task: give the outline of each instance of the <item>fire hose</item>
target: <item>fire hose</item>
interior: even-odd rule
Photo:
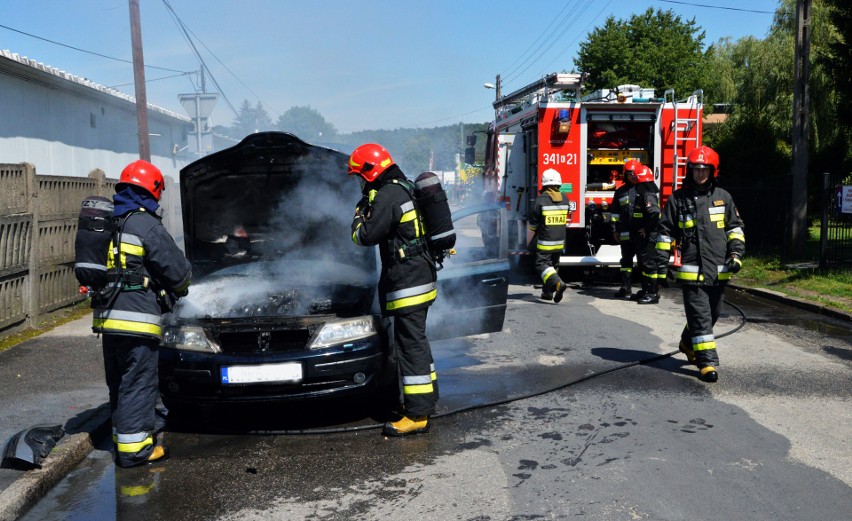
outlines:
[[[640,365],[647,365],[673,356],[681,352],[678,349],[670,352],[650,357],[646,359],[631,362],[608,369],[592,373],[577,379],[556,386],[533,392],[486,403],[462,407],[442,412],[431,416],[432,420],[448,416],[485,408],[489,408],[529,399],[554,392],[597,378],[619,371]],[[261,435],[305,435],[328,434],[356,432],[383,428],[383,424],[372,424],[345,427],[280,430],[259,430],[247,431],[246,434]],[[731,307],[739,313],[741,320],[736,327],[719,335],[715,335],[716,340],[735,333],[743,327],[747,321],[746,313],[738,306],[730,302],[724,301],[725,304]]]

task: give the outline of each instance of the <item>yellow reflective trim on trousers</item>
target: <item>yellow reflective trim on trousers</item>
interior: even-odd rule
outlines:
[[[431,379],[433,382],[437,380],[437,375],[435,371],[432,371],[430,374]]]
[[[555,274],[556,274],[556,271],[549,271],[543,278],[543,282],[545,282],[546,283],[549,278]]]
[[[709,341],[711,342],[706,342],[695,344],[693,344],[693,350],[696,351],[708,350],[712,349],[716,349],[716,345],[715,341]]]
[[[403,391],[405,395],[418,394],[428,394],[434,392],[434,388],[432,383],[427,384],[413,385],[407,385],[403,387]]]
[[[149,334],[161,337],[162,329],[160,325],[122,320],[110,319],[93,319],[93,327],[103,329]]]
[[[547,246],[539,244],[537,244],[537,249],[543,251],[560,251],[564,248],[562,244],[558,245],[553,245]]]
[[[153,444],[153,438],[150,436],[141,442],[131,443],[122,443],[120,442],[116,444],[116,449],[118,452],[131,453],[137,453],[146,447]]]
[[[386,303],[386,310],[393,310],[421,304],[435,299],[437,295],[437,288],[427,293],[397,300]]]
[[[672,250],[671,249],[671,243],[669,242],[657,242],[655,246],[657,250],[668,251]]]

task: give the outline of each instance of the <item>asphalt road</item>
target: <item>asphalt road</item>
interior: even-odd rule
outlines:
[[[348,404],[308,408],[267,408],[247,414],[218,409],[188,424],[174,426],[164,434],[174,456],[164,464],[115,471],[107,445],[99,448],[23,518],[29,520],[102,519],[294,519],[339,520],[407,517],[472,520],[537,519],[652,520],[808,520],[847,519],[852,508],[852,407],[850,326],[745,297],[730,295],[753,319],[742,330],[719,340],[720,383],[703,384],[681,354],[656,358],[673,351],[684,320],[677,290],[668,290],[659,306],[642,306],[609,298],[615,288],[597,286],[575,289],[558,305],[540,302],[530,286],[512,285],[506,324],[501,333],[434,343],[441,395],[440,410],[430,434],[407,439],[385,439],[376,429],[329,434],[263,435],[228,432],[374,424],[369,408]],[[716,327],[717,336],[739,324],[737,313],[724,316]],[[521,398],[499,406],[488,403]]]

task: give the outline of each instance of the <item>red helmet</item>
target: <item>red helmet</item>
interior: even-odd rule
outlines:
[[[122,172],[117,187],[122,184],[128,184],[138,186],[146,190],[153,195],[156,201],[160,200],[164,187],[164,179],[160,170],[149,162],[142,160],[138,160],[127,165]]]
[[[719,156],[713,149],[707,146],[700,146],[691,151],[687,159],[687,169],[689,169],[691,165],[696,165],[700,164],[712,166],[713,168],[712,176],[717,175],[719,164]]]
[[[356,148],[351,155],[349,161],[349,175],[360,175],[368,182],[372,182],[388,168],[395,163],[394,162],[388,151],[380,145],[371,143],[362,145]]]
[[[624,170],[624,178],[630,182],[635,184],[636,182],[635,175],[637,170],[639,170],[642,166],[640,162],[634,159],[630,159],[625,162],[623,170]]]
[[[634,173],[634,177],[637,183],[654,182],[654,174],[652,170],[647,166],[640,164],[636,169]]]

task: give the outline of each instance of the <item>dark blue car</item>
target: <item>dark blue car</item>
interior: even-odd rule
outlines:
[[[166,406],[176,407],[205,403],[301,399],[369,392],[394,378],[388,320],[381,318],[376,289],[380,267],[376,249],[355,246],[350,238],[350,224],[361,189],[356,178],[347,177],[347,155],[332,149],[308,144],[288,133],[267,132],[250,135],[236,146],[205,157],[185,167],[180,174],[185,250],[193,266],[193,285],[166,320],[160,357],[160,388]],[[439,298],[430,310],[427,332],[431,340],[502,330],[506,304],[508,269],[505,233],[494,235],[494,230],[505,230],[505,211],[498,205],[453,210],[458,239],[457,251],[439,272]]]

